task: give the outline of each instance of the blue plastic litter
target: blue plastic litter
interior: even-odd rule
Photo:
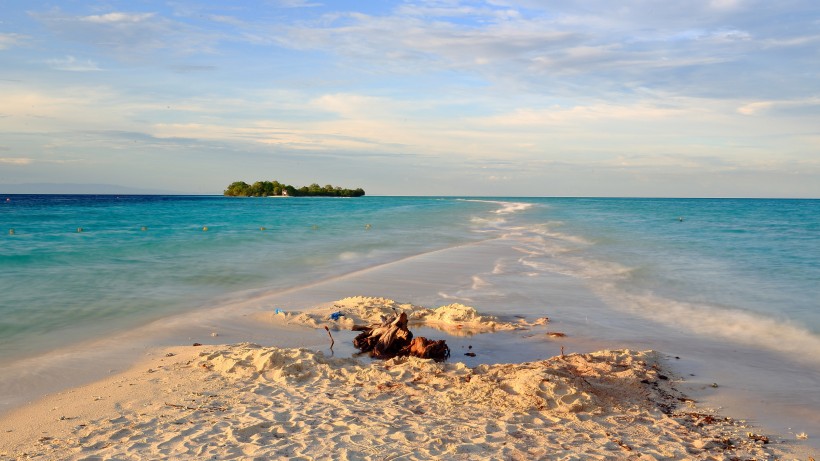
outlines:
[[[338,312],[331,313],[329,317],[331,320],[338,321],[340,317],[344,316],[344,314],[340,311],[336,311]]]
[[[275,310],[275,314],[280,314],[280,313],[284,314],[285,312],[285,311],[279,308],[276,308]]]

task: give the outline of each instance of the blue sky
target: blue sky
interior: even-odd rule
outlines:
[[[820,4],[815,0],[723,0],[657,1],[541,0],[328,2],[304,0],[242,2],[174,1],[73,1],[3,0],[0,16],[0,192],[20,184],[110,184],[187,193],[220,193],[231,181],[273,179],[299,186],[314,182],[365,188],[368,194],[403,195],[590,196],[696,196],[820,197]]]

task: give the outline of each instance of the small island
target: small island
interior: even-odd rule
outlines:
[[[280,196],[287,197],[310,196],[335,197],[357,197],[364,196],[365,192],[362,188],[350,189],[333,186],[329,184],[324,186],[314,183],[309,186],[304,186],[299,188],[289,185],[283,184],[275,180],[273,181],[257,181],[251,185],[242,181],[232,182],[224,192],[224,196],[241,197],[263,197]]]

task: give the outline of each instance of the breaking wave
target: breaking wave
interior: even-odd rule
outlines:
[[[648,282],[643,278],[649,267],[633,267],[592,255],[597,243],[582,237],[553,231],[561,223],[553,222],[527,226],[506,226],[504,237],[517,243],[512,247],[521,255],[514,261],[508,261],[504,268],[497,263],[493,273],[507,273],[511,271],[510,265],[518,265],[517,272],[523,276],[539,273],[559,274],[583,280],[598,297],[613,309],[664,325],[685,330],[695,335],[790,355],[793,359],[820,365],[820,356],[806,353],[810,351],[820,351],[820,335],[791,321],[733,306],[683,300],[658,294],[650,288],[638,288]]]
[[[759,347],[778,352],[789,354],[793,359],[820,364],[820,356],[808,353],[810,351],[820,351],[820,336],[802,327],[791,322],[744,310],[701,303],[688,302],[670,299],[650,292],[637,294],[628,293],[612,284],[603,284],[595,290],[614,307],[663,324],[686,329],[698,335],[716,338],[740,344]]]

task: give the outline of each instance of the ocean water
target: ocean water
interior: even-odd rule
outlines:
[[[313,282],[392,260],[483,238],[469,230],[475,227],[470,220],[472,213],[492,208],[487,204],[435,199],[369,198],[365,199],[180,197],[176,196],[103,196],[15,195],[0,203],[0,313],[0,362],[37,353],[91,336],[101,335],[178,312],[218,304],[222,298],[240,290],[276,290]]]
[[[591,198],[507,198],[366,197],[355,199],[307,198],[250,198],[155,196],[13,196],[0,204],[0,366],[87,338],[106,335],[180,312],[195,312],[236,300],[318,282],[426,254],[437,254],[437,271],[459,271],[465,286],[455,291],[431,289],[435,296],[403,292],[401,302],[463,302],[498,315],[548,315],[571,336],[585,336],[604,346],[656,349],[681,359],[677,363],[695,392],[712,393],[736,412],[756,418],[782,413],[771,425],[784,432],[803,423],[820,438],[820,289],[820,200]],[[424,279],[427,288],[436,284],[436,275],[427,275],[424,266],[408,266],[393,283],[413,287],[412,281]],[[469,253],[490,247],[498,251],[491,269],[469,267]],[[380,296],[392,290],[376,286],[371,293],[348,293]],[[708,384],[720,381],[719,391]]]
[[[36,350],[45,345],[122,327],[199,306],[241,289],[275,290],[324,279],[420,253],[503,236],[519,241],[519,276],[528,270],[559,273],[586,280],[612,307],[652,321],[746,345],[786,352],[805,350],[820,352],[820,204],[819,200],[578,198],[490,199],[365,197],[361,199],[180,197],[176,196],[102,196],[16,195],[0,204],[0,314],[0,360]]]
[[[699,199],[549,199],[532,203],[539,209],[521,217],[521,225],[539,238],[528,261],[534,267],[585,279],[612,307],[680,330],[783,352],[820,351],[820,200]]]

